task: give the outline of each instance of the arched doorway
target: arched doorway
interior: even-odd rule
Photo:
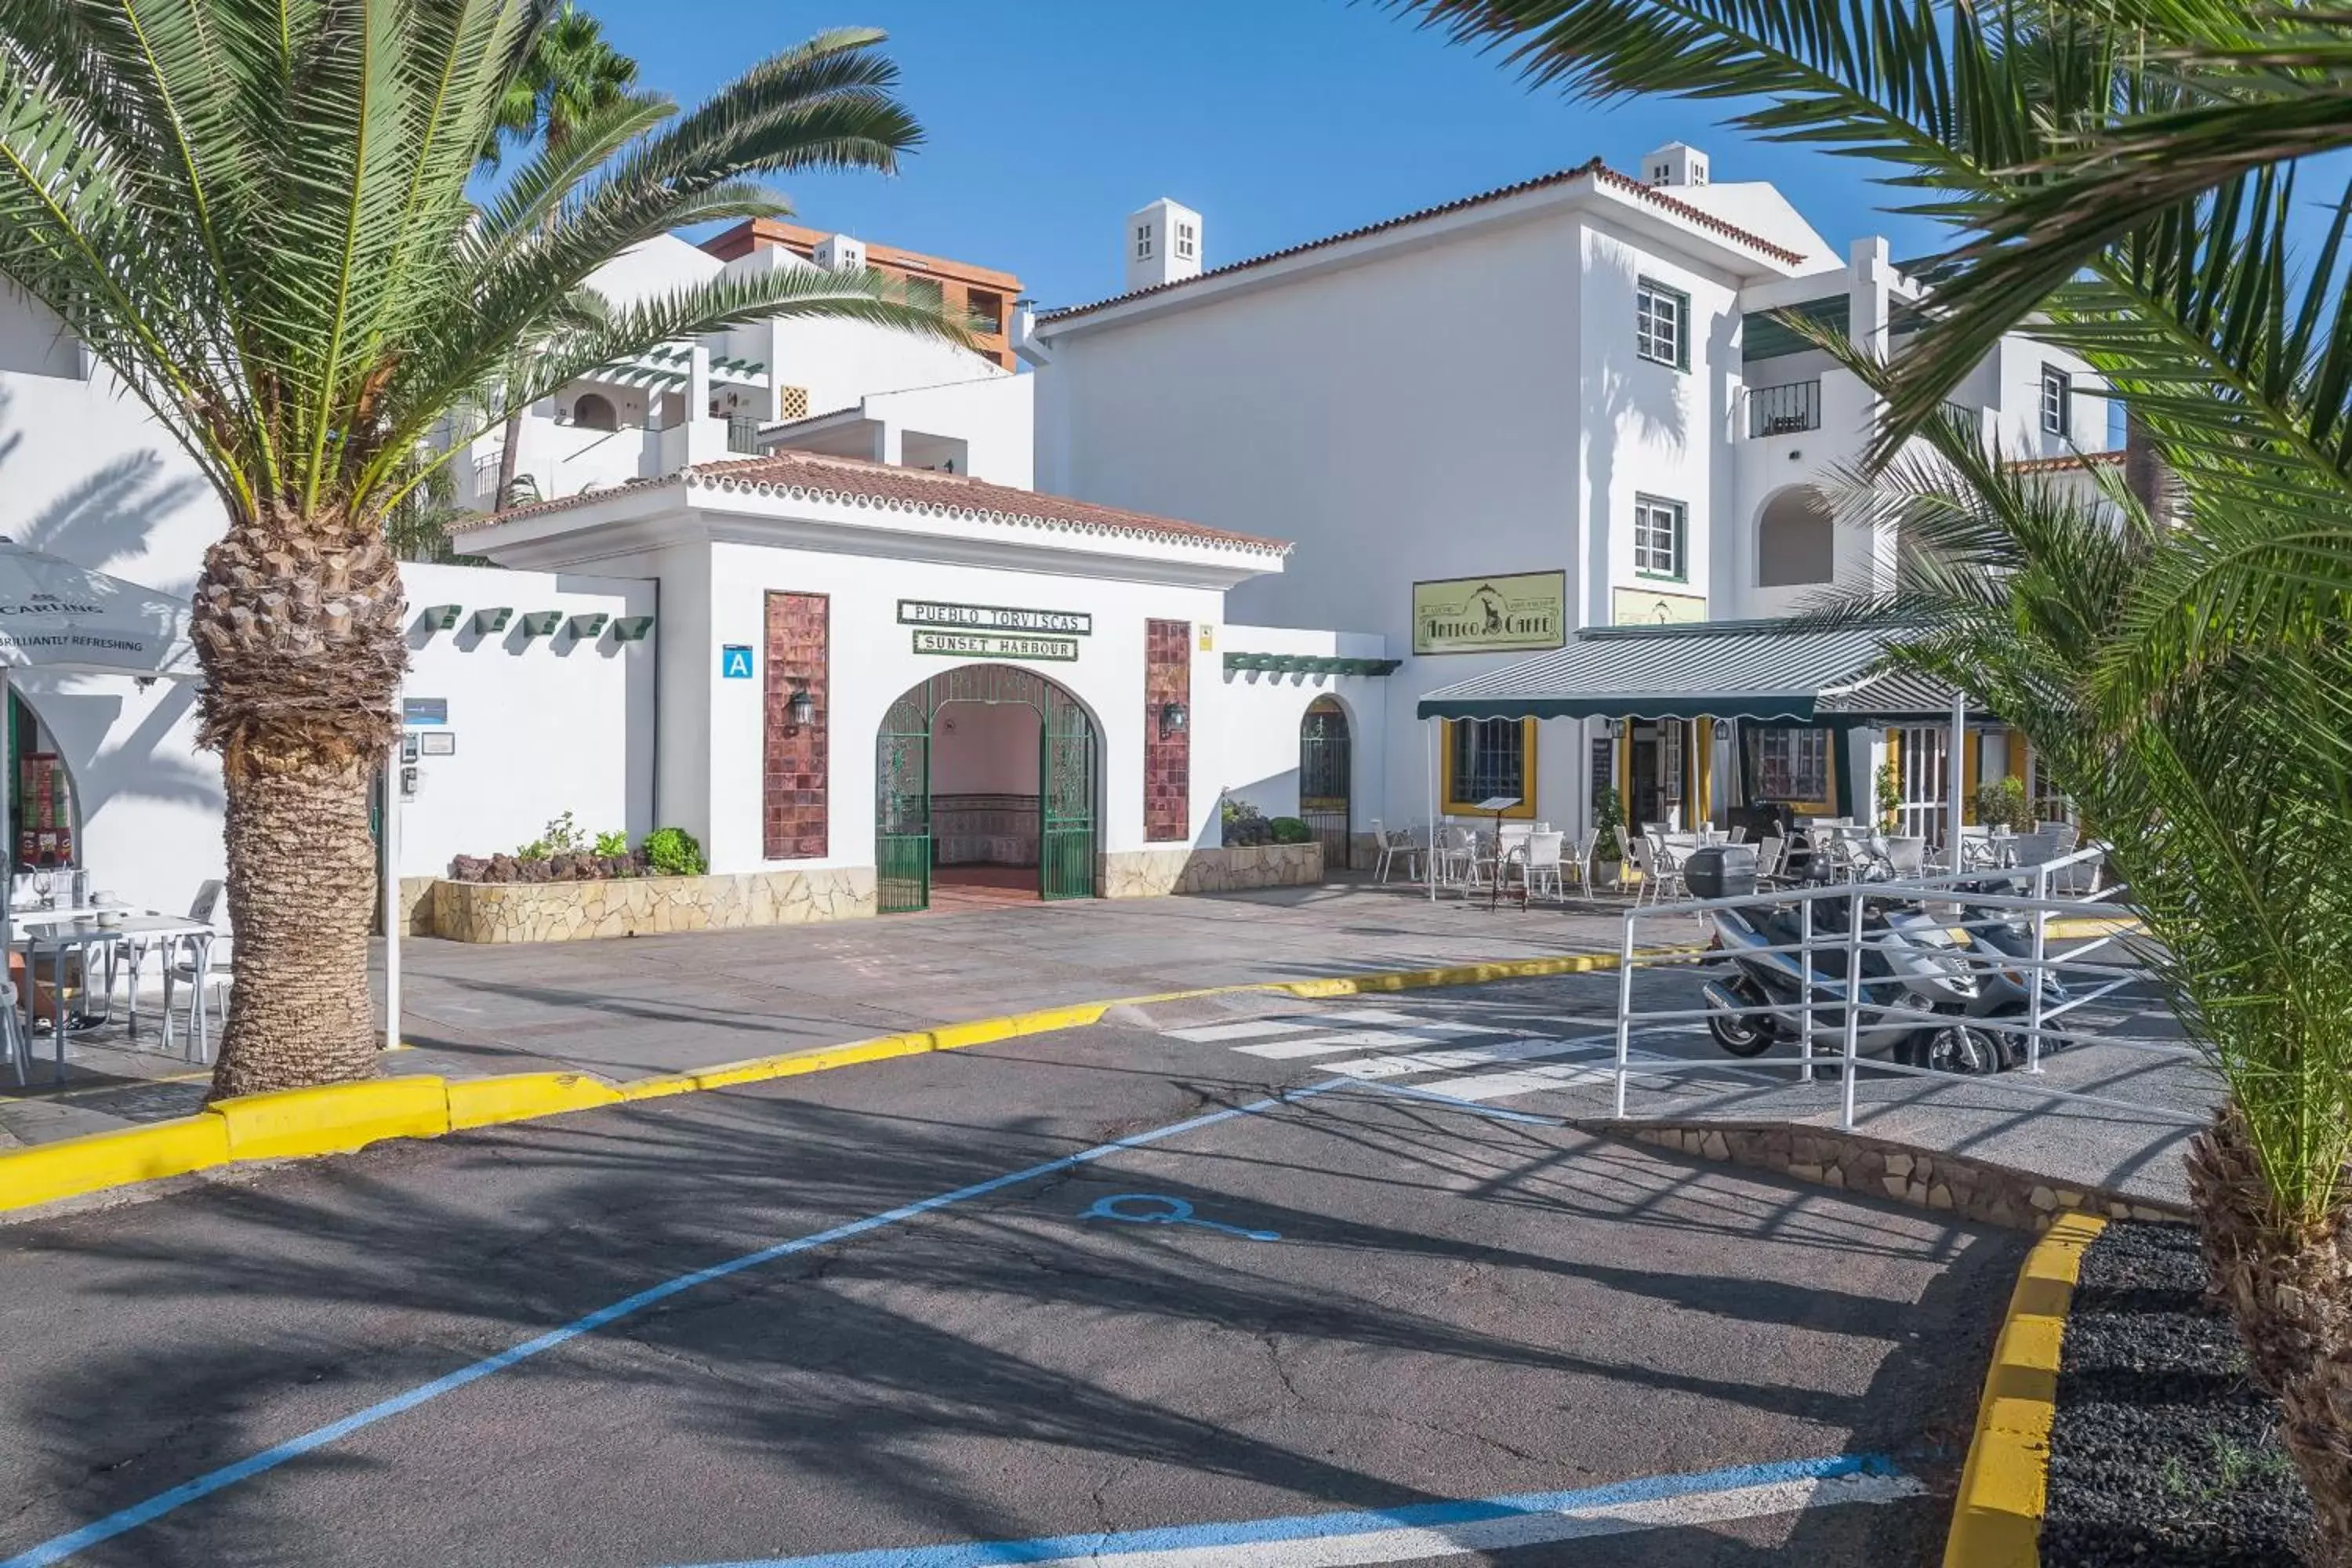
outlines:
[[[1316,698],[1301,719],[1298,776],[1299,816],[1323,847],[1327,869],[1349,868],[1351,836],[1350,807],[1351,749],[1346,712],[1336,699],[1327,695]]]
[[[1010,665],[973,664],[942,671],[908,690],[887,709],[877,734],[877,910],[884,914],[931,908],[935,888],[982,890],[982,896],[1068,899],[1094,897],[1100,745],[1093,719],[1074,695],[1034,671]]]
[[[1835,525],[1832,508],[1820,491],[1810,486],[1798,486],[1778,492],[1763,506],[1758,523],[1758,584],[1763,588],[1832,584],[1835,578]]]

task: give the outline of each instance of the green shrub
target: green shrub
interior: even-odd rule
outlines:
[[[1277,844],[1295,844],[1309,842],[1313,837],[1312,830],[1303,820],[1293,816],[1278,816],[1271,819],[1270,825],[1272,840]]]
[[[1972,801],[1979,824],[1988,827],[2005,826],[2019,833],[2034,831],[2036,817],[2022,780],[2015,777],[2004,777],[1980,784],[1973,794]]]
[[[708,863],[702,847],[695,837],[681,828],[661,827],[647,835],[642,847],[648,869],[658,876],[699,876],[707,873]]]
[[[630,851],[626,834],[621,830],[597,833],[593,844],[593,852],[599,858],[615,858],[627,856]]]
[[[1593,796],[1593,826],[1598,831],[1594,850],[1594,858],[1599,861],[1622,860],[1624,857],[1621,832],[1625,825],[1620,795],[1613,786],[1604,784],[1596,788]]]
[[[1881,829],[1891,832],[1896,825],[1903,798],[1903,780],[1901,768],[1896,762],[1890,760],[1879,767],[1874,781],[1874,806]]]

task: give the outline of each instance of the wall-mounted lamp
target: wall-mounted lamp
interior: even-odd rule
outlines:
[[[610,618],[606,613],[587,613],[571,616],[566,624],[570,634],[575,641],[590,641],[598,637]]]
[[[1609,739],[1614,741],[1622,738],[1624,731],[1622,720],[1614,718],[1604,720],[1605,731]]]
[[[627,643],[644,640],[655,625],[655,617],[651,616],[616,617],[612,624],[613,636],[617,642]]]
[[[1161,704],[1159,716],[1160,737],[1166,739],[1185,732],[1189,717],[1185,703],[1171,700]]]
[[[477,634],[488,636],[503,631],[509,622],[514,613],[510,607],[483,608],[475,612],[472,621],[473,629]]]
[[[420,625],[428,631],[438,632],[453,630],[457,625],[463,614],[462,606],[451,605],[427,606],[421,613]]]
[[[564,619],[563,613],[556,610],[527,612],[520,616],[520,629],[527,637],[551,636]]]
[[[812,693],[806,685],[796,685],[788,700],[788,714],[791,724],[798,730],[813,726],[815,721],[816,704]]]

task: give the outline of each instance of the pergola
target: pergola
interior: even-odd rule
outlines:
[[[1889,723],[1936,722],[1950,725],[1947,848],[1953,868],[1958,869],[1966,733],[1973,706],[1966,694],[1940,681],[1885,665],[1888,643],[1902,628],[1883,624],[1795,628],[1788,621],[1749,620],[1580,629],[1563,647],[1529,657],[1433,690],[1420,699],[1415,711],[1425,721],[1432,782],[1432,832],[1437,826],[1436,721],[1446,720],[1624,719],[1724,721],[1831,728],[1843,739],[1855,728]],[[1850,768],[1837,769],[1841,807],[1852,814]]]

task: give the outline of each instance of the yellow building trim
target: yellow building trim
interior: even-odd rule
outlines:
[[[1701,716],[1695,722],[1695,738],[1692,750],[1693,790],[1696,810],[1693,826],[1710,825],[1714,822],[1714,789],[1713,768],[1715,720]]]
[[[1962,781],[1964,785],[1960,803],[1963,824],[1975,825],[1978,819],[1973,796],[1980,779],[1982,731],[1971,727],[1966,733],[1963,749],[1964,761]]]
[[[1533,820],[1537,814],[1538,721],[1533,719],[1519,720],[1523,754],[1523,793],[1519,805],[1500,814],[1508,820]],[[1487,816],[1492,814],[1479,812],[1476,800],[1465,801],[1457,797],[1454,774],[1454,730],[1457,721],[1444,721],[1444,811],[1449,815],[1459,813]]]

